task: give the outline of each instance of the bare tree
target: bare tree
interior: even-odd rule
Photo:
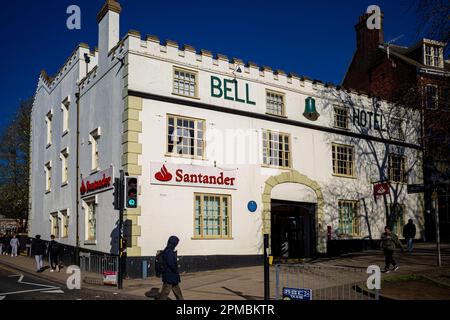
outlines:
[[[19,108],[10,122],[4,129],[0,137],[0,214],[8,218],[26,220],[28,215],[29,197],[29,182],[30,144],[30,116],[33,99],[29,99],[21,102]]]

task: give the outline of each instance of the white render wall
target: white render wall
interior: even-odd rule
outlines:
[[[80,79],[86,75],[86,66],[84,60],[84,53],[89,54],[89,49],[81,46],[76,49],[61,70],[50,88],[41,77],[39,81],[32,111],[31,124],[32,131],[31,140],[32,151],[31,168],[31,199],[30,228],[29,235],[33,237],[39,233],[44,240],[50,240],[51,230],[50,214],[68,209],[69,219],[69,233],[68,238],[58,239],[63,244],[74,244],[76,236],[76,196],[78,188],[75,183],[76,177],[76,100],[77,84]],[[68,184],[62,187],[62,164],[60,158],[60,152],[66,148],[69,152],[69,161]],[[62,113],[61,109],[62,103],[68,96],[70,100],[69,115],[69,132],[63,136],[62,119]],[[47,148],[46,126],[45,119],[51,109],[53,113],[52,126],[52,144]],[[44,165],[50,161],[52,165],[52,186],[50,194],[45,192],[46,185]],[[89,71],[96,64],[97,56],[90,55],[91,61]]]

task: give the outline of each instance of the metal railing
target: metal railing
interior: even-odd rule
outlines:
[[[369,291],[366,286],[366,282],[369,275],[367,274],[365,269],[347,267],[301,264],[276,264],[275,300],[289,299],[289,293],[298,292],[305,296],[300,297],[300,300],[375,300],[378,296]]]
[[[92,254],[88,253],[80,253],[80,268],[85,282],[89,282],[95,284],[104,284],[106,275],[118,275],[119,257],[117,256]]]

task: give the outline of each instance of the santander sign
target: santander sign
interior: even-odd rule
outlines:
[[[159,163],[151,163],[151,184],[156,185],[192,186],[213,188],[230,189],[237,189],[236,182],[236,169],[225,170],[214,167],[208,167],[188,165],[176,164],[169,163],[165,164]]]

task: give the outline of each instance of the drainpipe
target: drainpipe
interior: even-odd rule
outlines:
[[[75,190],[77,202],[76,200],[76,239],[75,258],[75,262],[78,266],[80,264],[79,253],[80,242],[79,239],[79,209],[80,203],[78,187],[79,185],[79,121],[80,93],[80,85],[78,85],[78,92],[75,94],[76,98],[76,112],[77,116],[76,135],[76,186]]]

